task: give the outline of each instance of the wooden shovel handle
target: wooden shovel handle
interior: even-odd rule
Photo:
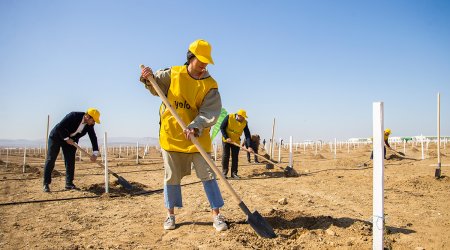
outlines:
[[[79,150],[87,156],[91,156],[88,152],[83,149],[76,143],[72,144]],[[100,162],[96,160],[95,163],[96,163],[100,166],[104,168],[106,167]],[[111,171],[108,169],[109,172],[114,175],[115,173]]]
[[[241,198],[238,195],[226,179],[222,172],[216,167],[210,156],[203,148],[196,137],[191,135],[190,138],[191,142],[196,146],[200,153],[210,166],[216,174],[221,177],[220,180],[225,186],[228,191],[232,194],[232,196],[238,204],[242,202]],[[184,122],[172,106],[165,95],[159,87],[153,77],[150,76],[146,78],[151,84],[154,89],[162,100],[165,105],[166,106],[182,128],[184,130],[188,129]],[[142,70],[145,66],[141,64],[140,67]]]
[[[274,162],[269,159],[266,158],[266,157],[255,152],[250,151],[246,148],[234,142],[227,142],[227,143],[237,146],[246,151],[252,154],[259,156],[263,158],[269,162],[275,165],[278,164]]]

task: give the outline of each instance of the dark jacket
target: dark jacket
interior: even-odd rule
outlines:
[[[227,114],[223,120],[221,124],[220,129],[222,134],[225,139],[227,139],[230,137],[227,135],[226,128],[228,127],[228,123],[229,117]],[[251,136],[250,131],[248,127],[248,121],[247,124],[244,129],[245,141],[244,140],[246,148],[250,147],[251,143]]]
[[[83,130],[72,137],[69,136],[76,131],[82,120],[85,113],[83,112],[71,112],[64,117],[52,130],[49,136],[53,139],[64,141],[64,138],[70,137],[72,140],[78,143],[79,139],[88,133],[90,140],[92,145],[93,151],[98,151],[98,144],[96,135],[94,129],[94,125],[90,125],[86,124]]]

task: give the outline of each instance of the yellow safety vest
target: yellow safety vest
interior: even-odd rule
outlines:
[[[240,144],[240,138],[245,127],[246,127],[247,123],[247,122],[245,119],[243,122],[239,122],[236,118],[236,114],[229,114],[228,121],[228,125],[226,129],[226,132],[229,138],[234,142]],[[226,141],[226,140],[222,135],[222,139],[225,143]]]
[[[186,125],[190,124],[198,114],[200,106],[205,96],[211,89],[218,88],[217,82],[211,77],[199,80],[194,79],[188,74],[186,65],[181,66],[173,66],[171,69],[171,81],[167,96],[168,100]],[[196,147],[191,141],[186,139],[182,129],[174,117],[163,103],[160,109],[160,117],[161,121],[159,141],[162,148],[167,151],[171,151],[189,153],[199,152]],[[205,128],[201,136],[197,138],[205,151],[211,152],[211,141],[209,133],[210,128]]]

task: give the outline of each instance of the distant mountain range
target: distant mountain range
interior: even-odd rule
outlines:
[[[138,143],[144,146],[146,145],[153,146],[159,145],[159,141],[158,138],[148,137],[110,137],[112,138],[107,138],[107,142],[108,146],[134,146]],[[8,139],[0,139],[0,147],[21,147],[19,148],[27,147],[45,147],[45,140],[43,139],[32,140],[20,139],[14,139],[16,140]],[[86,137],[81,138],[79,144],[82,146],[86,146],[90,147],[91,145],[88,136],[84,136]],[[99,146],[103,145],[104,138],[98,138]]]

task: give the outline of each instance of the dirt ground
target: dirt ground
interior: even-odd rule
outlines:
[[[177,229],[166,232],[162,226],[166,214],[163,204],[163,172],[161,154],[154,148],[137,165],[134,155],[118,158],[117,152],[108,156],[110,169],[129,181],[134,187],[132,191],[127,191],[118,184],[115,177],[110,176],[110,195],[104,195],[104,173],[99,166],[84,159],[76,164],[75,183],[80,190],[65,191],[64,186],[64,166],[62,161],[57,162],[50,194],[42,192],[43,155],[29,154],[25,173],[22,173],[23,155],[10,156],[6,167],[4,150],[0,158],[0,249],[337,249],[372,249],[372,164],[360,165],[370,157],[370,146],[337,149],[337,159],[327,146],[315,154],[314,148],[294,150],[294,168],[299,173],[300,177],[286,178],[279,167],[267,171],[265,164],[248,163],[244,152],[240,152],[239,173],[242,178],[238,180],[228,180],[250,210],[257,210],[273,227],[277,237],[273,239],[262,238],[245,222],[246,217],[219,181],[225,201],[222,211],[230,228],[224,232],[216,232],[212,226],[212,218],[203,187],[194,173],[183,179],[182,193],[184,208],[176,210]],[[450,249],[450,183],[447,150],[442,148],[442,178],[434,179],[437,151],[430,149],[425,160],[421,160],[421,149],[408,145],[405,159],[397,157],[390,151],[385,162],[385,246],[389,249]],[[282,151],[282,168],[288,165],[288,150]],[[216,163],[220,167],[220,157]]]

